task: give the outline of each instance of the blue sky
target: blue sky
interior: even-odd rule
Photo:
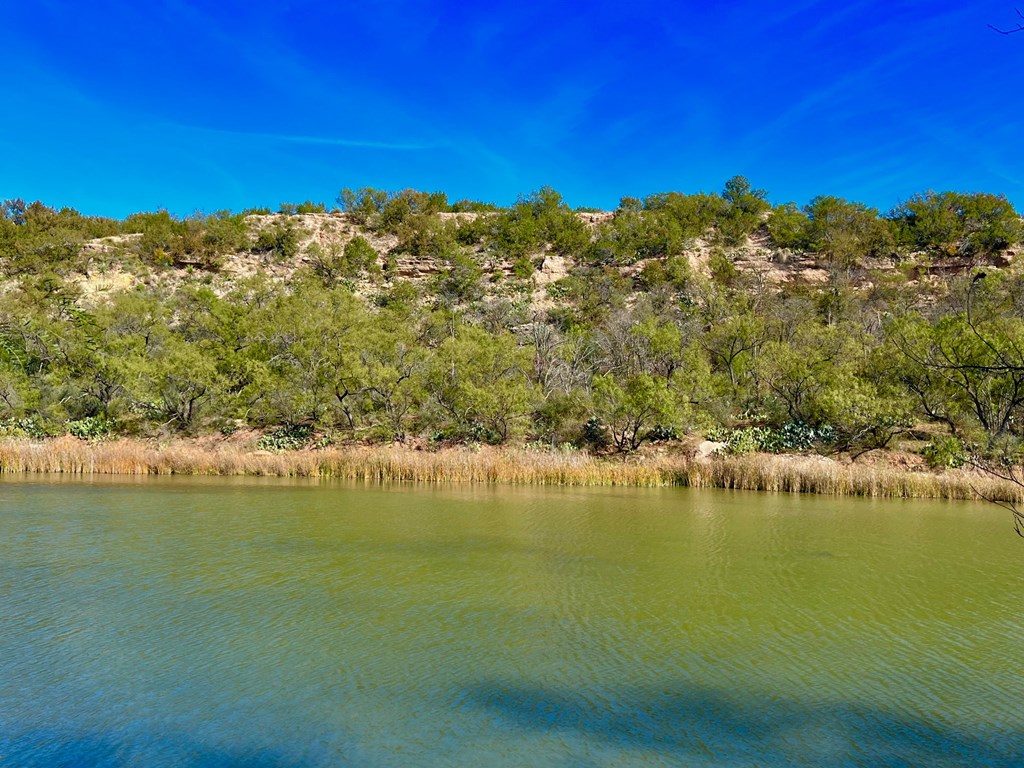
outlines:
[[[363,3],[156,0],[132,2],[34,0],[5,6],[0,36],[5,61],[0,130],[0,197],[22,197],[110,216],[163,207],[180,214],[311,199],[332,202],[341,187],[417,188],[506,204],[521,194],[550,183],[573,205],[613,208],[621,196],[663,191],[715,191],[733,174],[746,175],[775,201],[804,203],[817,194],[836,194],[885,209],[916,191],[948,189],[1002,193],[1024,208],[1024,105],[1019,92],[1024,36],[1000,36],[985,25],[1016,25],[1012,2],[673,2],[406,2],[397,0]]]

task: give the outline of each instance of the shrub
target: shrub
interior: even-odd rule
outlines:
[[[949,192],[929,192],[918,194],[894,209],[889,216],[901,244],[950,256],[998,252],[1019,241],[1022,235],[1022,228],[1019,216],[1012,205],[1004,196],[978,193],[972,194]]]
[[[285,260],[294,258],[298,253],[302,230],[290,222],[282,222],[278,221],[260,230],[251,249],[257,253],[261,253]]]
[[[304,447],[308,444],[313,433],[312,427],[308,425],[293,425],[280,428],[262,436],[257,442],[257,448],[264,450],[277,451],[296,450]]]
[[[606,449],[611,445],[611,441],[608,428],[597,417],[593,417],[585,422],[581,430],[581,443],[596,450],[602,450]]]
[[[492,203],[483,202],[468,200],[461,200],[451,204],[450,208],[451,212],[463,212],[486,213],[496,212],[500,210],[498,206]]]
[[[378,254],[371,244],[364,237],[356,236],[344,246],[344,258],[346,270],[346,276],[359,276],[366,272],[380,271],[377,264]]]
[[[50,436],[50,432],[42,421],[37,417],[33,416],[24,418],[11,418],[0,420],[0,435],[15,437],[28,437],[36,439],[41,439]]]
[[[921,451],[929,466],[934,469],[948,469],[959,468],[969,461],[970,455],[964,443],[959,439],[953,436],[932,437],[930,442]]]
[[[113,430],[113,424],[103,417],[90,416],[80,419],[67,422],[67,430],[68,434],[81,439],[94,439],[103,437],[110,434]]]
[[[729,453],[738,454],[757,452],[776,453],[811,450],[815,445],[828,445],[837,441],[835,430],[829,425],[813,427],[799,421],[791,421],[776,429],[764,426],[752,426],[736,429],[732,429],[721,427],[710,430],[706,436],[709,440],[727,443]]]
[[[486,239],[490,232],[491,225],[486,217],[481,216],[465,220],[458,223],[455,232],[455,239],[460,245],[471,246],[482,244]]]
[[[720,284],[725,285],[729,285],[736,277],[738,273],[737,269],[732,259],[723,251],[716,248],[712,253],[709,260],[709,266],[713,279]]]
[[[411,216],[419,214],[433,214],[450,210],[446,194],[442,192],[427,193],[409,189],[398,191],[388,191],[366,187],[355,190],[346,188],[341,191],[337,200],[342,210],[346,213],[358,224],[397,234],[400,225]]]
[[[531,277],[535,271],[535,266],[532,260],[527,256],[523,255],[516,258],[512,270],[515,276],[522,279],[527,279]]]
[[[243,215],[222,211],[212,215],[196,214],[183,219],[178,219],[165,210],[154,213],[141,213],[128,216],[124,223],[124,229],[129,232],[142,233],[137,246],[142,256],[159,265],[183,267],[190,266],[212,270],[218,269],[224,255],[242,249],[247,245],[248,235]]]
[[[679,431],[674,426],[656,425],[651,429],[647,435],[647,440],[651,442],[662,442],[675,441],[680,439]]]
[[[328,211],[323,203],[314,202],[308,200],[302,203],[280,203],[279,212],[286,215],[324,213]]]

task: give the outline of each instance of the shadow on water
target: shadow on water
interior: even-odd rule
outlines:
[[[130,766],[180,766],[184,768],[312,768],[316,766],[335,765],[356,766],[364,764],[348,757],[320,760],[293,757],[273,749],[233,750],[210,747],[185,737],[176,738],[161,734],[149,738],[142,734],[83,735],[55,730],[37,729],[12,735],[0,733],[0,766],[14,768],[126,768]]]
[[[572,691],[486,683],[464,692],[463,702],[497,712],[514,727],[571,734],[616,748],[655,751],[714,765],[805,766],[836,768],[851,766],[965,766],[995,768],[1024,767],[1024,732],[976,732],[852,703],[810,702],[772,698],[744,700],[717,690],[690,686],[670,692],[640,687],[610,690]]]

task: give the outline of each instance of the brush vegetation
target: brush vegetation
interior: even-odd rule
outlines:
[[[1020,503],[1021,486],[967,470],[954,470],[941,473],[909,472],[890,466],[840,463],[819,457],[755,454],[698,458],[682,454],[600,458],[583,451],[460,445],[429,452],[398,445],[363,445],[273,453],[225,443],[206,445],[180,439],[158,444],[129,439],[90,442],[68,437],[47,440],[7,439],[0,441],[0,473],[57,473],[67,475],[193,475],[311,477],[377,482],[470,483],[600,486],[604,485],[667,486],[896,498],[989,499]]]
[[[267,209],[176,217],[165,211],[108,219],[11,199],[0,207],[0,428],[4,469],[308,474],[361,478],[660,483],[902,496],[971,494],[958,475],[885,476],[880,469],[772,460],[766,453],[842,456],[898,448],[936,470],[953,470],[975,458],[1018,463],[1024,430],[1024,277],[1012,264],[1023,232],[1020,217],[1004,196],[983,193],[923,192],[885,212],[836,197],[776,205],[739,176],[717,193],[664,193],[624,199],[613,213],[574,211],[549,187],[502,207],[416,191],[342,190],[335,208],[311,201]],[[719,441],[724,455],[710,462],[604,461],[697,433]],[[255,429],[263,452],[198,449],[182,442],[156,452],[146,441],[231,433]],[[503,451],[408,451],[392,443],[438,448],[474,444],[505,447]]]

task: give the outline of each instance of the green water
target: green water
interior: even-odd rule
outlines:
[[[985,505],[850,500],[682,490],[371,487],[274,481],[175,478],[170,480],[71,482],[0,480],[0,766],[223,766],[245,768],[328,766],[1024,766],[1023,547],[1005,513]]]

